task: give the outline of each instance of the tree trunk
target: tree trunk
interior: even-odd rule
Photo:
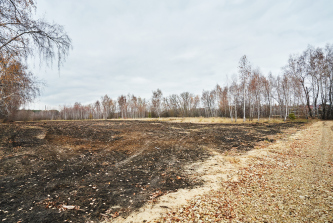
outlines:
[[[329,111],[326,113],[328,113],[328,117],[329,119],[333,119],[333,110],[332,105],[333,101],[332,103],[333,97],[333,72],[331,72],[330,84],[329,99],[330,104]]]
[[[244,102],[243,105],[243,122],[247,121],[246,120],[245,111],[245,82],[244,84],[243,97]]]
[[[288,106],[287,102],[286,100],[285,109],[285,115],[284,120],[285,122],[287,118]]]
[[[271,106],[271,102],[269,98],[269,122],[271,118],[271,112],[272,110]]]
[[[237,111],[236,102],[235,105],[235,122],[237,122]]]
[[[310,98],[309,94],[308,89],[307,87],[303,88],[306,89],[305,91],[307,103],[307,105],[310,117],[312,118],[313,117],[311,108],[310,103]]]
[[[260,115],[260,98],[258,101],[258,121],[259,123]]]

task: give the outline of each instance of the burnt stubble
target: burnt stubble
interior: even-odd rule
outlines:
[[[301,123],[255,124],[205,124],[132,121],[107,120],[105,121],[65,121],[14,123],[0,124],[0,219],[4,222],[62,222],[66,221],[83,222],[87,220],[100,221],[106,218],[111,219],[118,216],[126,217],[133,211],[137,210],[148,202],[154,202],[157,197],[169,192],[175,191],[181,188],[192,188],[203,184],[200,180],[189,178],[183,170],[188,165],[195,162],[204,161],[212,155],[211,151],[224,152],[231,149],[241,152],[253,149],[256,143],[263,140],[274,141],[274,135],[287,128],[301,125]],[[66,205],[76,206],[71,209],[66,208]]]

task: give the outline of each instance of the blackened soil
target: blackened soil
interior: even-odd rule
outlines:
[[[0,125],[0,222],[62,222],[66,221],[83,222],[90,220],[98,222],[104,219],[111,219],[119,215],[125,217],[132,211],[136,210],[148,202],[152,202],[160,195],[182,188],[192,188],[203,183],[189,179],[183,170],[184,166],[197,161],[203,161],[212,155],[205,147],[222,152],[232,149],[243,151],[252,149],[257,142],[265,140],[274,141],[274,135],[285,129],[302,125],[301,123],[262,124],[250,125],[173,123],[137,121],[81,121],[65,122],[56,122],[14,123]],[[76,208],[68,210],[62,205],[72,205]]]

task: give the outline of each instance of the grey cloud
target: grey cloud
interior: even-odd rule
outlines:
[[[84,104],[98,99],[106,93],[114,99],[121,94],[132,93],[140,97],[150,98],[153,90],[160,88],[165,95],[187,91],[200,95],[203,89],[211,89],[218,83],[222,85],[237,71],[238,61],[245,53],[254,66],[259,66],[264,73],[271,71],[277,74],[288,59],[289,54],[302,52],[308,45],[321,46],[331,41],[333,20],[333,3],[329,1],[258,1],[191,1],[165,0],[161,1],[149,0],[135,1],[111,0],[92,1],[44,0],[38,2],[38,15],[45,15],[46,19],[64,25],[66,30],[72,38],[74,47],[61,71],[60,78],[56,68],[33,69],[35,74],[46,81],[48,85],[35,107],[54,106],[73,103],[79,101]]]

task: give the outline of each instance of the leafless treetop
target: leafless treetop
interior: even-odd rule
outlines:
[[[71,40],[64,30],[62,26],[57,24],[49,23],[42,19],[34,19],[33,14],[36,8],[35,0],[0,0],[0,52],[3,57],[8,57],[25,58],[37,55],[48,64],[53,62],[56,57],[59,67],[65,59],[71,46]]]

